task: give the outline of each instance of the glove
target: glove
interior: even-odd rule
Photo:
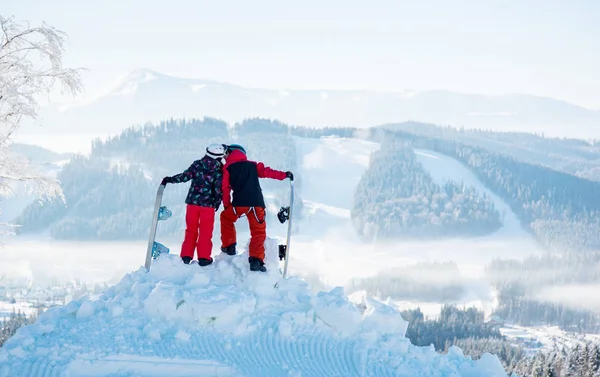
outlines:
[[[286,171],[286,177],[290,179],[292,182],[294,179],[294,177],[292,172],[290,171]]]
[[[164,177],[162,181],[161,180],[161,185],[167,186],[165,185],[168,183],[172,183],[172,181],[171,177]]]

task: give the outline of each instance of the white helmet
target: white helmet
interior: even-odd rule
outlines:
[[[219,159],[224,157],[226,150],[225,145],[221,144],[214,143],[209,145],[206,149],[206,155],[213,158],[214,159]]]

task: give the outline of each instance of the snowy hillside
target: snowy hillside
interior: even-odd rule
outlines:
[[[379,144],[363,140],[333,137],[314,139],[294,137],[299,165],[298,176],[302,177],[302,194],[306,211],[305,217],[301,225],[304,234],[318,235],[325,230],[348,225],[350,220],[350,212],[354,199],[354,189],[368,166],[371,153],[379,148]]]
[[[438,354],[431,347],[415,348],[405,336],[407,324],[397,311],[383,303],[368,299],[358,305],[349,302],[340,288],[313,295],[306,283],[293,277],[274,286],[279,279],[275,247],[271,242],[268,248],[268,274],[249,273],[246,253],[233,257],[219,255],[212,266],[183,265],[175,256],[160,257],[148,272],[142,267],[126,276],[117,284],[96,297],[86,297],[47,311],[33,325],[21,328],[0,350],[0,376],[189,376],[468,376],[504,377],[505,373],[497,357],[486,354],[477,362],[464,357],[458,348],[452,348],[447,355]]]
[[[468,168],[458,161],[448,156],[429,150],[416,149],[414,150],[418,160],[429,173],[437,184],[441,185],[450,180],[458,183],[463,182],[465,185],[474,187],[480,194],[485,194],[491,198],[496,208],[501,214],[503,222],[503,227],[494,235],[509,235],[513,237],[531,237],[522,227],[517,217],[511,209],[509,205],[483,184]]]
[[[414,149],[415,153],[419,162],[429,173],[437,184],[441,185],[450,180],[458,183],[463,182],[465,185],[474,187],[480,194],[484,194],[491,198],[496,208],[500,213],[502,218],[503,226],[495,233],[483,238],[484,239],[509,239],[513,242],[518,242],[520,246],[515,257],[522,257],[526,254],[541,252],[542,250],[539,245],[527,231],[522,226],[519,220],[508,204],[489,189],[464,165],[460,162],[448,156],[433,151],[420,149]]]
[[[358,90],[339,91],[322,89],[310,90],[284,90],[249,88],[208,80],[173,77],[146,69],[138,69],[121,78],[103,94],[81,101],[76,105],[48,107],[42,110],[39,122],[44,126],[41,132],[86,133],[94,134],[119,131],[134,124],[144,124],[149,121],[155,122],[172,117],[217,117],[233,123],[254,116],[276,118],[286,122],[316,127],[336,125],[366,127],[380,124],[413,120],[468,127],[485,128],[507,131],[544,132],[548,135],[591,137],[599,137],[596,125],[600,119],[600,113],[554,99],[515,94],[495,96],[455,93],[447,91],[399,92],[377,92]],[[39,128],[29,127],[22,130],[23,134],[39,132]]]

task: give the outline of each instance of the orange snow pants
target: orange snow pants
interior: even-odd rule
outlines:
[[[234,223],[240,218],[245,215],[247,217],[251,236],[249,247],[249,257],[254,257],[264,261],[265,253],[264,245],[266,238],[266,232],[265,209],[261,207],[235,207],[232,204],[222,211],[220,216],[221,230],[221,236],[222,246],[226,247],[236,243],[236,231]]]
[[[184,240],[181,249],[181,257],[187,256],[193,259],[194,255],[194,249],[197,249],[198,258],[211,259],[212,245],[212,237],[214,228],[215,208],[211,207],[205,207],[188,204],[186,207],[186,226]]]

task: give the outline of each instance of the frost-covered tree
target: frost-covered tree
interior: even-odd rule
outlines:
[[[36,118],[39,110],[39,101],[42,95],[49,96],[58,84],[62,84],[62,93],[76,95],[83,89],[78,69],[64,68],[62,62],[65,46],[66,33],[44,23],[40,26],[32,27],[25,23],[20,23],[11,18],[0,16],[0,196],[7,196],[13,193],[11,182],[22,182],[28,191],[41,199],[63,195],[60,186],[56,180],[43,176],[26,160],[17,156],[10,151],[11,137],[26,118]],[[0,231],[7,232],[9,224],[0,223]]]
[[[23,326],[29,325],[35,322],[39,313],[34,313],[29,316],[19,311],[17,312],[13,311],[8,318],[4,318],[0,323],[0,347],[13,335],[14,335],[19,328]]]

